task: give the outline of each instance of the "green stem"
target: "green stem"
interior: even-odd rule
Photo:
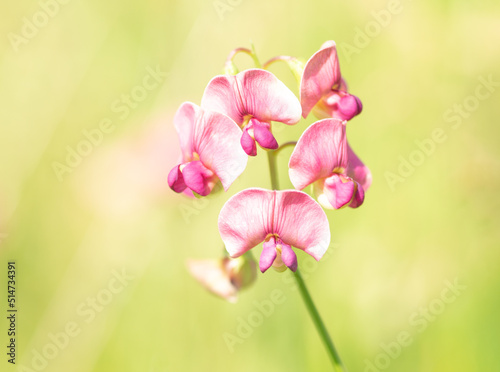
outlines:
[[[283,149],[290,146],[295,146],[297,143],[297,141],[290,141],[285,143],[284,143],[278,147],[279,148],[274,151],[275,154],[273,155],[277,156],[278,153]]]
[[[303,300],[307,308],[319,335],[323,342],[325,347],[327,350],[333,366],[335,372],[345,372],[346,370],[342,363],[339,355],[320,316],[318,311],[313,301],[302,277],[298,269],[293,275],[297,283]]]
[[[308,291],[304,281],[298,269],[293,275],[297,283],[303,300],[317,330],[326,348],[332,363],[335,372],[345,372],[347,371],[343,365],[326,328],[312,299]],[[276,158],[277,150],[272,151],[267,151],[270,174],[271,182],[271,186],[273,190],[279,190],[279,184],[276,163]]]
[[[274,191],[279,189],[279,184],[277,171],[276,166],[276,150],[271,150],[273,151],[267,151],[269,167],[271,182],[271,187]]]
[[[257,56],[257,54],[253,42],[251,42],[251,47],[252,55],[251,55],[254,61],[256,68],[262,68],[262,66]]]
[[[291,59],[292,59],[292,57],[286,56],[276,56],[265,62],[262,66],[263,69],[267,69],[270,65],[277,62],[282,61],[286,63]]]

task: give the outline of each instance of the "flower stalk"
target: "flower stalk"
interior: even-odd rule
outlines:
[[[310,316],[325,347],[332,363],[333,369],[336,372],[348,372],[343,365],[339,355],[317,309],[307,288],[298,268],[292,274],[298,286],[302,298],[308,311]],[[276,163],[276,154],[285,144],[279,149],[267,152],[270,173],[271,185],[273,190],[279,190],[279,184]],[[290,142],[285,145],[291,145],[296,143]]]

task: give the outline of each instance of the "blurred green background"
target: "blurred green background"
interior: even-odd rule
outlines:
[[[5,289],[8,260],[17,261],[18,331],[16,368],[9,364],[3,351],[0,363],[2,371],[330,371],[328,358],[298,294],[288,282],[288,273],[267,272],[232,305],[210,295],[186,271],[187,258],[217,258],[222,246],[217,228],[217,215],[228,196],[250,186],[270,187],[265,154],[250,160],[246,171],[229,191],[195,203],[170,191],[165,178],[180,154],[172,118],[178,106],[187,100],[199,103],[205,86],[213,76],[220,73],[227,53],[237,47],[248,47],[253,42],[262,61],[282,53],[308,59],[326,39],[337,41],[342,72],[352,92],[363,100],[364,112],[348,124],[348,141],[372,171],[374,182],[361,208],[329,212],[333,245],[318,266],[305,254],[298,254],[307,283],[349,371],[498,371],[500,292],[499,165],[500,5],[495,1],[470,2],[466,1],[263,1],[259,0],[104,2],[79,0],[27,2],[1,4],[0,75],[0,282]],[[225,332],[238,337],[238,325],[258,309],[256,302],[266,301],[277,288],[285,297],[250,335],[230,349],[223,339]],[[312,117],[293,127],[275,128],[279,142],[294,140],[313,121]],[[417,141],[428,140],[439,127],[447,138],[419,158]],[[6,311],[7,293],[0,295],[2,350],[8,345]],[[291,187],[285,168],[291,151],[285,149],[279,157],[281,187]],[[447,304],[440,299],[447,281],[465,286]],[[270,69],[296,92],[291,73],[278,64]],[[252,66],[245,55],[235,58],[240,69]],[[402,346],[395,346],[402,333],[412,339]],[[95,142],[90,148],[83,144],[89,135]],[[131,92],[138,99],[126,102]],[[67,155],[78,150],[85,156]]]

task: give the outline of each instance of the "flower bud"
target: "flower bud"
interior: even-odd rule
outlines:
[[[251,255],[248,253],[235,259],[226,257],[219,259],[193,260],[188,260],[187,265],[192,276],[210,292],[232,303],[237,302],[238,294],[240,290],[249,286],[256,280],[256,264]]]

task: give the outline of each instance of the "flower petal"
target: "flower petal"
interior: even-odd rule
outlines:
[[[240,125],[244,122],[244,117],[246,114],[237,84],[236,77],[228,75],[218,75],[211,80],[206,87],[202,98],[201,105],[202,108],[222,113],[226,115]]]
[[[256,188],[251,188],[242,191],[230,198],[221,209],[218,220],[218,226],[220,234],[228,252],[231,257],[238,257],[264,240],[269,233],[272,233],[272,219],[274,208],[274,201],[275,197],[272,191]]]
[[[179,108],[174,116],[173,122],[178,134],[182,156],[182,162],[186,162],[191,161],[194,149],[193,141],[196,122],[200,114],[200,107],[190,102],[184,102]]]
[[[309,254],[317,260],[321,258],[326,251],[330,243],[330,232],[329,223],[325,213],[318,203],[309,196],[303,192],[295,190],[286,190],[284,191],[275,191],[276,195],[273,223],[273,230],[283,242],[304,251]],[[287,256],[286,260],[291,263]]]
[[[211,192],[217,181],[216,177],[212,171],[208,169],[203,165],[201,161],[192,161],[185,165],[182,169],[182,175],[186,186],[193,191],[202,196],[207,196]]]
[[[279,146],[275,138],[270,130],[270,124],[265,122],[261,122],[256,119],[251,119],[250,122],[252,124],[254,135],[255,141],[262,147],[266,149],[277,149]]]
[[[245,116],[250,115],[262,121],[278,121],[287,124],[295,124],[300,120],[301,108],[299,101],[291,91],[278,79],[271,72],[261,69],[250,69],[241,72],[234,76],[217,76],[211,80],[205,90],[202,100],[202,107],[208,109],[223,113],[240,125],[245,121]]]
[[[197,121],[194,136],[194,148],[204,166],[212,171],[217,175],[226,191],[229,187],[246,168],[248,157],[240,145],[241,131],[235,122],[226,116],[217,112],[205,110]]]
[[[347,144],[347,150],[348,164],[346,174],[360,184],[365,193],[370,186],[372,182],[372,176],[371,172],[368,167],[364,165],[357,155],[353,151],[349,144]]]
[[[182,174],[180,170],[180,165],[176,165],[169,173],[168,178],[168,183],[171,189],[176,192],[179,193],[183,192],[186,188],[187,187],[184,181],[183,175]]]
[[[264,241],[263,248],[259,261],[259,267],[262,273],[266,271],[271,267],[275,260],[277,256],[275,237],[271,237],[269,241],[265,242]]]
[[[341,98],[338,105],[339,115],[342,120],[349,120],[361,113],[363,107],[360,99],[356,96],[347,93]]]
[[[289,163],[289,176],[291,181],[295,188],[301,190],[316,180],[330,176],[335,168],[346,168],[347,164],[347,145],[345,131],[345,122],[335,119],[325,119],[312,124],[301,136],[291,156]]]
[[[269,122],[276,121],[288,124],[295,124],[301,119],[301,107],[299,101],[286,85],[270,72],[262,69],[250,69],[240,73],[235,76],[238,82],[243,105],[247,114],[251,115],[261,121]]]
[[[242,147],[246,154],[250,156],[256,156],[257,154],[257,147],[255,141],[250,135],[248,132],[248,127],[246,127],[243,131],[240,141]]]
[[[357,187],[356,192],[354,197],[349,205],[349,207],[354,208],[356,208],[362,205],[363,204],[365,195],[363,187],[358,183],[356,181]]]
[[[338,174],[334,174],[325,180],[323,192],[334,209],[339,209],[349,204],[353,198],[356,191],[356,184],[352,179],[348,179]]]
[[[341,90],[331,90],[331,91],[321,98],[321,99],[312,109],[313,114],[318,118],[334,118],[347,121],[362,112],[362,104],[358,97]]]
[[[268,234],[277,234],[282,241],[304,251],[319,260],[326,251],[330,242],[330,232],[328,220],[322,208],[309,196],[303,192],[294,190],[274,191],[252,188],[240,192],[228,200],[220,212],[218,223],[220,235],[231,257],[238,257],[264,240]],[[273,255],[267,251],[265,251],[261,269],[266,267]],[[287,260],[293,268],[293,263],[288,254]]]
[[[283,262],[288,268],[294,272],[297,270],[298,264],[297,257],[295,253],[289,245],[285,243],[281,243],[281,258]]]
[[[322,48],[313,55],[308,61],[305,66],[301,81],[300,90],[300,100],[302,107],[302,115],[305,119],[311,110],[321,98],[333,89],[338,87],[341,82],[341,76],[335,42],[329,41],[323,44]]]

